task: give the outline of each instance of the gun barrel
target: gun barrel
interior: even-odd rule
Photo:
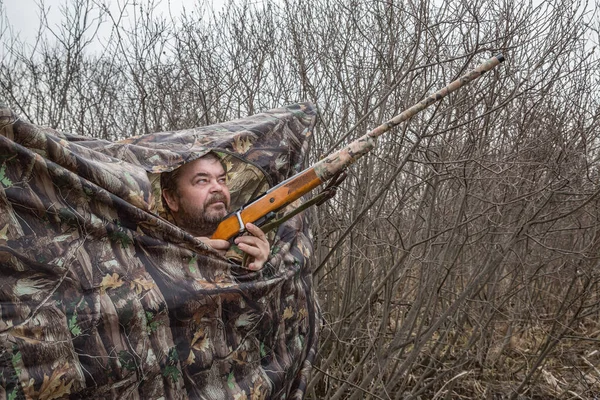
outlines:
[[[432,104],[440,100],[461,87],[478,78],[504,61],[504,55],[500,54],[489,59],[464,75],[449,84],[445,87],[434,93],[390,120],[369,132],[368,135],[372,137],[377,137],[393,128],[397,125],[407,120]]]
[[[403,122],[409,119],[432,104],[441,100],[449,94],[479,77],[497,66],[504,61],[504,57],[500,54],[489,59],[464,75],[450,83],[445,87],[430,95],[416,104],[352,142],[344,148],[326,157],[314,166],[321,181],[327,181],[333,176],[347,167],[375,147],[376,138]]]
[[[270,190],[266,196],[231,214],[219,225],[212,238],[229,240],[244,230],[244,224],[248,222],[255,222],[270,212],[278,210],[294,201],[345,169],[351,164],[375,147],[377,137],[410,118],[419,112],[492,69],[504,61],[504,57],[500,54],[489,59],[477,67],[398,115],[359,138],[340,150],[326,157],[313,166],[286,180]]]

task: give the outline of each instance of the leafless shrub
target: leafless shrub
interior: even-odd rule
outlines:
[[[338,196],[317,211],[315,277],[325,317],[320,356],[309,390],[312,398],[572,398],[590,398],[600,393],[599,353],[592,350],[599,339],[599,270],[600,228],[598,170],[599,120],[598,29],[597,9],[584,2],[551,0],[539,3],[488,1],[344,1],[340,0],[231,2],[220,12],[200,3],[180,15],[161,15],[157,4],[125,3],[117,12],[93,0],[81,0],[64,11],[63,25],[56,29],[46,21],[33,48],[14,40],[9,21],[0,24],[3,57],[0,72],[0,97],[25,118],[40,124],[113,140],[136,134],[211,124],[297,101],[311,100],[319,105],[322,119],[309,156],[313,161],[395,115],[498,51],[504,53],[508,61],[488,76],[443,101],[381,139],[378,149],[355,165]],[[98,26],[110,26],[110,35],[100,38]],[[92,49],[92,39],[101,39],[101,51]]]

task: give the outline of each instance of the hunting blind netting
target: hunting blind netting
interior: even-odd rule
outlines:
[[[160,199],[159,175],[217,149],[228,169],[233,207],[238,207],[267,188],[301,171],[317,112],[311,104],[298,104],[234,121],[188,130],[156,133],[114,142],[64,133],[20,120],[10,109],[0,107],[0,284],[1,389],[3,398],[240,398],[302,398],[317,346],[320,316],[312,284],[311,265],[312,244],[305,215],[298,215],[281,225],[273,239],[268,267],[258,272],[249,271],[228,260],[167,220]]]

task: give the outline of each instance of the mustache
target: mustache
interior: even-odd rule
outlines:
[[[227,205],[227,199],[225,195],[221,193],[216,193],[207,198],[207,199],[205,203],[207,206],[213,204],[213,203],[222,202],[226,205]]]

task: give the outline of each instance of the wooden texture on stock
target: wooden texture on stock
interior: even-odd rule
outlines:
[[[279,210],[312,190],[323,182],[315,173],[315,169],[311,167],[291,178],[274,187],[262,196],[250,204],[239,211],[241,219],[244,223],[255,222],[270,212]],[[240,233],[240,224],[236,214],[232,213],[225,218],[219,225],[212,238],[228,240]]]

